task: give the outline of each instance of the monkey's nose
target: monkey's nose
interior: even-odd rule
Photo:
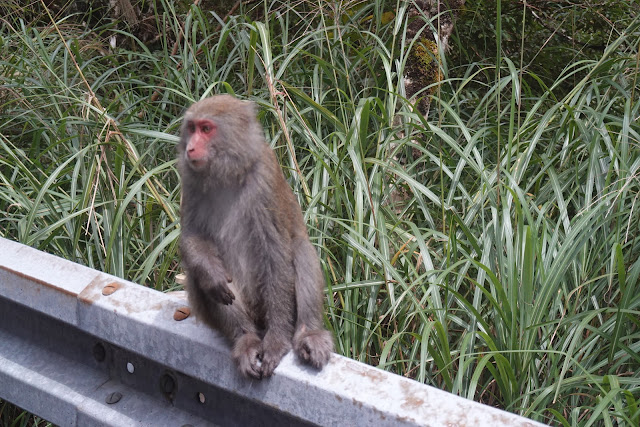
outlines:
[[[201,160],[204,158],[204,154],[194,148],[188,148],[186,153],[187,157],[188,160],[192,162]]]

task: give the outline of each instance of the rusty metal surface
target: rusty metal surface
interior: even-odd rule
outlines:
[[[230,415],[223,413],[235,404],[214,405],[215,401],[240,402],[243,413],[255,410],[260,414],[255,424],[265,417],[285,417],[287,424],[316,425],[383,426],[537,426],[542,424],[477,403],[334,354],[328,366],[320,372],[300,364],[291,353],[285,357],[272,378],[261,381],[248,380],[239,376],[231,360],[229,347],[218,334],[198,322],[194,315],[184,317],[185,299],[162,293],[66,261],[0,238],[0,299],[4,299],[9,311],[13,304],[25,305],[28,310],[48,315],[78,330],[78,335],[95,337],[105,348],[81,346],[78,351],[90,359],[89,366],[100,358],[109,359],[108,354],[137,354],[133,372],[114,377],[114,370],[108,371],[108,381],[122,381],[157,404],[155,415],[171,408],[223,425],[230,425]],[[10,401],[17,398],[12,392],[13,388],[19,389],[14,380],[20,376],[4,373],[5,360],[0,350],[0,396]],[[127,396],[112,404],[107,404],[103,392],[100,407],[112,414]],[[153,391],[159,388],[173,395],[169,408],[161,396],[154,401]],[[27,407],[47,419],[46,408],[40,412]],[[15,378],[9,387],[3,378]],[[11,334],[6,330],[0,325],[0,333]],[[68,401],[69,409],[78,402]],[[18,369],[15,361],[11,361],[13,369]],[[73,344],[72,332],[67,339]],[[120,425],[116,421],[104,425]],[[81,396],[88,391],[76,391]],[[26,339],[25,346],[33,345]],[[54,394],[65,394],[56,389]]]
[[[97,271],[75,264],[0,237],[0,294],[16,302],[28,305],[33,308],[69,323],[74,323],[78,293],[82,291],[90,281],[102,274]]]
[[[163,399],[159,388],[153,388],[153,383],[147,376],[142,380],[152,388],[137,387],[136,381],[127,381],[126,362],[134,360],[139,368],[138,377],[150,370],[162,372],[162,368],[155,368],[142,362],[133,355],[107,344],[103,344],[100,340],[83,332],[71,325],[0,297],[0,397],[41,416],[57,425],[66,426],[87,426],[186,425],[214,425],[190,411],[178,407]]]

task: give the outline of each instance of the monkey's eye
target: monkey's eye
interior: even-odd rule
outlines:
[[[201,131],[206,134],[210,133],[211,129],[211,126],[205,124],[201,126]]]
[[[195,124],[192,122],[188,122],[187,127],[189,133],[194,133],[195,131]]]

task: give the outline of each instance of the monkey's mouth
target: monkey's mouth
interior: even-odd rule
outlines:
[[[202,171],[205,167],[207,163],[206,159],[188,159],[188,163],[191,168],[195,171]]]

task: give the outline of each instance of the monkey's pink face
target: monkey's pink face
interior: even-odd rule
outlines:
[[[201,170],[206,166],[209,160],[217,132],[217,127],[213,120],[209,119],[191,119],[187,118],[185,126],[186,138],[187,142],[186,147],[185,154],[189,164],[194,170]]]

